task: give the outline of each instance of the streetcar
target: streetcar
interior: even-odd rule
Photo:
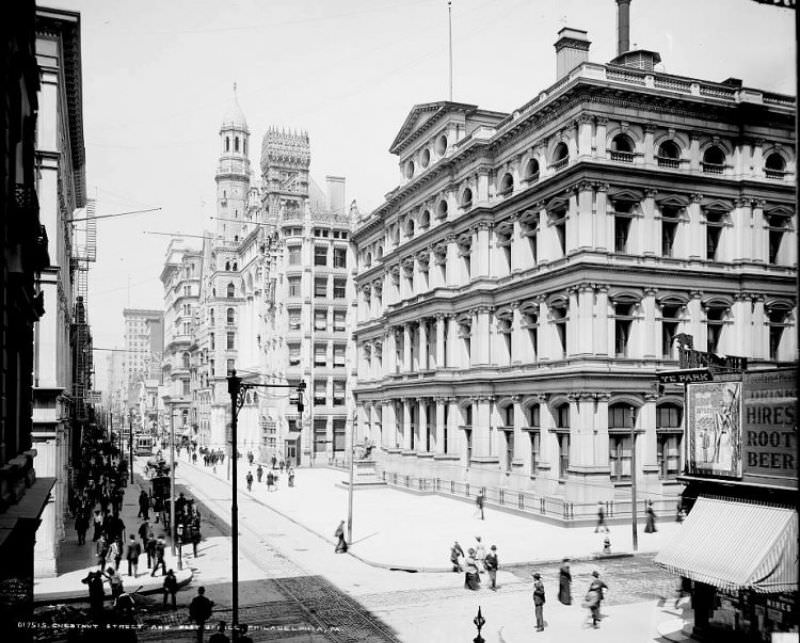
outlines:
[[[153,437],[149,435],[137,435],[134,440],[134,450],[136,455],[141,456],[152,456],[155,441]]]

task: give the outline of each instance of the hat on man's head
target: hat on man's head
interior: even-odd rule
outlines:
[[[539,580],[541,577],[539,573],[537,572],[532,574],[533,578]]]
[[[494,551],[495,550],[498,548],[494,545],[493,545],[489,548]]]
[[[599,577],[599,572],[596,570],[592,572],[592,575],[595,577]]]

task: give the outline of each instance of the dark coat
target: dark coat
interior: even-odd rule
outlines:
[[[535,606],[540,606],[545,604],[545,589],[543,584],[540,579],[535,581],[534,585],[533,600]]]
[[[570,569],[568,565],[564,565],[560,568],[559,577],[559,587],[558,600],[565,605],[571,605],[572,600],[571,593],[571,583],[572,579]]]

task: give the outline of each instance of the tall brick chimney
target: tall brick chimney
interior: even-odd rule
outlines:
[[[618,19],[617,23],[618,33],[618,56],[630,50],[630,4],[631,0],[616,0],[618,7]]]
[[[558,32],[558,39],[554,44],[556,51],[557,73],[557,80],[565,76],[575,67],[588,60],[588,51],[591,44],[587,37],[587,32],[582,30],[565,27]]]

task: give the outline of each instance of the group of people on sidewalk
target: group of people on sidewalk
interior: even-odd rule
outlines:
[[[600,621],[603,616],[599,610],[608,588],[606,584],[600,577],[600,573],[596,570],[592,572],[592,579],[581,606],[589,610],[591,625],[594,629],[598,629]],[[533,571],[532,576],[534,581],[532,597],[536,622],[536,632],[544,631],[546,623],[544,619],[544,606],[546,602],[546,591],[540,573]],[[569,559],[565,558],[559,572],[559,582],[558,601],[567,606],[572,605],[572,576],[569,565]]]
[[[480,589],[481,583],[480,574],[484,573],[488,575],[491,590],[496,591],[496,576],[499,565],[496,545],[492,545],[487,553],[481,537],[475,536],[476,545],[467,549],[466,555],[458,541],[454,541],[450,551],[450,560],[453,572],[465,572],[465,589],[475,591]]]
[[[291,463],[287,463],[283,460],[278,461],[274,455],[271,462],[272,468],[266,472],[266,479],[264,475],[265,471],[261,463],[257,465],[255,479],[251,470],[248,471],[245,477],[248,492],[251,492],[254,479],[260,484],[265,478],[267,492],[277,491],[279,487],[280,475],[286,471],[289,487],[294,487],[295,483],[295,470]],[[253,463],[253,455],[250,451],[248,457],[251,467]]]

